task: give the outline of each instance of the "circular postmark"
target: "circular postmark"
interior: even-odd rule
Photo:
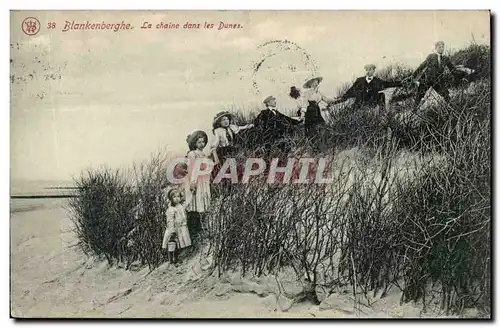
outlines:
[[[23,20],[22,25],[22,31],[26,34],[30,36],[36,35],[40,30],[40,23],[38,19],[34,17],[28,17]]]
[[[262,53],[259,61],[255,62],[252,68],[252,85],[253,93],[260,94],[260,88],[261,84],[288,84],[302,75],[315,76],[318,70],[317,64],[310,54],[303,48],[293,41],[287,40],[271,40],[260,45],[256,48]]]

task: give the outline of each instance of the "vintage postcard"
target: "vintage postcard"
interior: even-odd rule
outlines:
[[[418,318],[491,318],[491,18],[489,10],[464,11],[26,11],[10,12],[11,192],[10,196],[11,312],[12,318]]]

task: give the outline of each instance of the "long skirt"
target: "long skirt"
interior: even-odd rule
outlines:
[[[304,124],[306,135],[309,137],[314,137],[314,134],[317,126],[325,123],[325,121],[321,114],[321,110],[317,102],[313,101],[309,101],[309,106],[308,104],[307,110],[305,114],[305,120]]]
[[[188,228],[190,235],[195,241],[199,234],[201,230],[201,216],[199,213],[195,212],[188,212],[187,215],[187,220]]]
[[[238,148],[234,146],[230,146],[226,147],[219,147],[217,150],[217,155],[220,162],[214,166],[212,173],[212,179],[216,180],[215,179],[219,173],[225,162],[229,158],[234,158],[236,161],[238,182],[240,182],[243,176],[244,168],[245,163],[238,162],[238,160],[236,157],[238,150]],[[219,183],[225,186],[230,186],[232,182],[230,179],[224,178]],[[226,174],[228,171],[226,168]]]
[[[196,212],[203,213],[207,212],[210,206],[211,200],[210,177],[206,176],[201,176],[203,177],[198,177],[196,184],[196,189],[192,195],[192,199],[191,203],[187,206],[186,210],[189,212]],[[189,189],[185,192],[191,192]]]
[[[236,154],[237,150],[236,147],[232,146],[228,146],[226,147],[221,147],[217,148],[217,156],[219,161],[214,167],[212,171],[212,178],[215,179],[227,158],[234,158]]]
[[[321,114],[321,110],[317,102],[313,101],[309,101],[309,106],[308,104],[307,110],[305,114],[305,120],[304,124],[306,137],[311,141],[311,145],[314,150],[319,150],[321,141],[320,135],[321,133],[321,129],[324,125],[326,123],[324,119]]]

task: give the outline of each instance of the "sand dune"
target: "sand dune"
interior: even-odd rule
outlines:
[[[62,206],[65,201],[57,200],[46,200],[43,207],[25,211],[15,211],[20,205],[14,203],[11,219],[11,314],[15,317],[36,318],[151,318],[192,317],[196,318],[297,317],[310,318],[328,317],[332,318],[381,317],[395,318],[420,316],[420,306],[411,304],[399,305],[399,294],[395,291],[385,298],[376,300],[372,307],[361,306],[357,311],[348,290],[331,295],[318,306],[307,303],[293,304],[290,299],[273,293],[272,278],[243,278],[235,274],[219,279],[212,276],[205,277],[199,259],[193,259],[177,268],[165,264],[151,273],[147,268],[130,271],[110,266],[106,263],[87,258],[74,247],[76,240],[71,231],[71,222]],[[292,281],[283,281],[290,292],[294,287]]]

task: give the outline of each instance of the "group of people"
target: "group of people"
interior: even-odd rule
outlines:
[[[216,166],[213,172],[217,171],[227,158],[234,158],[237,152],[236,141],[237,134],[244,130],[253,129],[257,130],[268,155],[272,144],[278,144],[281,151],[286,154],[292,150],[286,142],[279,143],[293,127],[303,124],[306,137],[312,139],[319,134],[322,125],[326,123],[319,103],[324,102],[328,106],[353,98],[355,106],[379,106],[384,108],[386,100],[382,91],[387,88],[403,86],[403,82],[388,82],[374,76],[376,68],[372,63],[364,66],[366,72],[365,76],[356,79],[352,86],[342,96],[335,98],[326,97],[318,90],[323,77],[313,77],[303,84],[303,92],[293,85],[290,90],[290,96],[298,102],[298,118],[290,117],[278,111],[275,96],[270,96],[262,100],[265,106],[251,124],[237,125],[232,114],[226,111],[216,113],[212,123],[214,140],[210,147],[209,155],[204,151],[208,143],[208,136],[206,132],[199,130],[192,132],[187,139],[189,150],[186,157],[192,162],[199,158],[211,158]],[[166,216],[166,227],[162,244],[163,248],[168,250],[170,262],[176,262],[176,255],[179,249],[184,249],[192,245],[192,237],[207,227],[206,213],[211,203],[210,177],[199,177],[195,180],[187,180],[189,185],[184,188],[169,188],[165,192],[169,205]],[[436,52],[427,56],[424,62],[418,67],[410,78],[418,84],[416,103],[419,103],[427,91],[431,87],[447,101],[450,99],[448,89],[443,83],[442,76],[446,67],[454,74],[458,68],[453,65],[448,57],[444,55],[444,42],[440,41],[435,44]],[[187,166],[181,166],[180,170],[175,173],[182,177],[187,176]]]

